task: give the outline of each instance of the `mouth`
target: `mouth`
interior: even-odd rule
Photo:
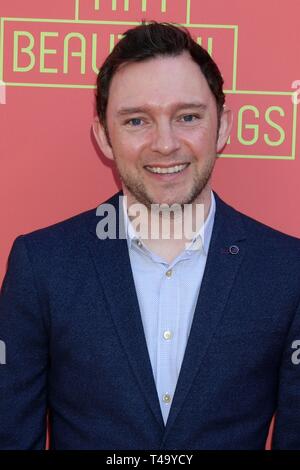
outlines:
[[[180,173],[184,171],[190,164],[189,161],[188,163],[178,164],[180,165],[166,166],[145,166],[144,168],[149,172],[156,175],[164,175],[162,176],[168,175],[172,175]]]

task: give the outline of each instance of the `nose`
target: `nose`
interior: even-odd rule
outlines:
[[[154,153],[155,152],[159,153],[163,155],[168,155],[174,152],[179,149],[180,145],[178,138],[173,128],[172,127],[171,123],[167,122],[162,122],[157,124],[152,136],[151,149]]]

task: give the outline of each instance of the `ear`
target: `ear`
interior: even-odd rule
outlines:
[[[98,145],[101,151],[108,159],[113,160],[114,160],[113,151],[105,131],[104,127],[100,122],[98,117],[96,117],[93,122],[92,126],[93,134]]]
[[[231,110],[225,106],[224,106],[220,120],[220,124],[219,128],[217,144],[217,152],[220,152],[226,144],[227,140],[228,140],[232,127],[233,118],[233,114]]]

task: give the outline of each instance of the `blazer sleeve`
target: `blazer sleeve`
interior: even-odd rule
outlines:
[[[296,312],[288,333],[282,358],[279,381],[278,399],[272,443],[272,449],[285,450],[300,450],[300,303]]]
[[[39,299],[36,281],[26,246],[26,236],[20,236],[15,240],[9,256],[7,270],[0,293],[0,339],[1,343],[0,370],[0,449],[11,450],[32,450],[45,449],[47,400],[47,374],[48,364],[47,329],[42,313],[41,303]]]

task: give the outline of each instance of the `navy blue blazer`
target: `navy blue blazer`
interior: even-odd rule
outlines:
[[[148,353],[125,239],[98,239],[95,228],[100,219],[93,209],[54,225],[16,238],[11,251],[0,297],[0,339],[6,344],[6,364],[0,365],[0,449],[43,449],[45,445],[46,416],[49,409],[51,449],[168,449],[264,449],[271,418],[276,413],[273,449],[300,449],[300,370],[295,341],[300,340],[300,240],[282,234],[238,212],[226,204],[216,195],[216,215],[208,258],[185,354],[168,420],[164,426]],[[118,209],[118,193],[106,202],[111,203]]]

